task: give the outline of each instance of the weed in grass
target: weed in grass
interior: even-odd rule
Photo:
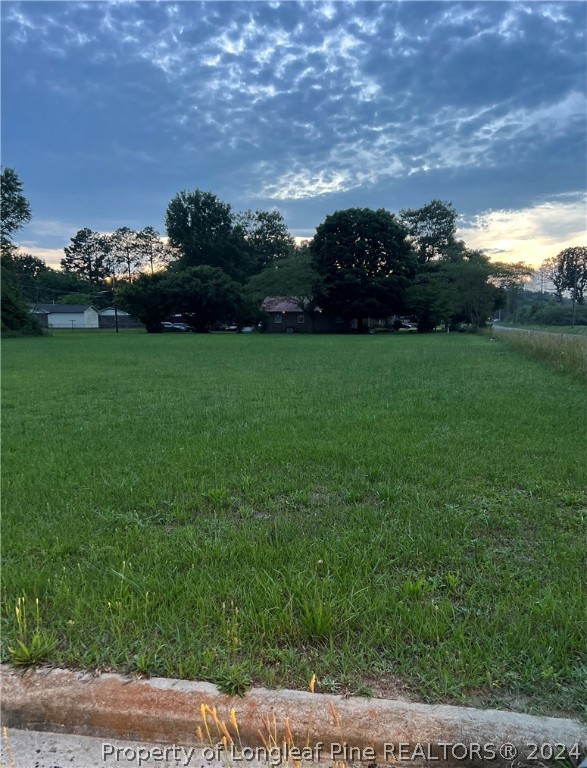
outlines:
[[[15,609],[16,631],[16,648],[8,648],[12,663],[18,666],[31,666],[48,659],[56,644],[55,640],[42,629],[40,617],[39,600],[35,599],[35,625],[33,629],[29,627],[25,595],[17,599]]]
[[[232,657],[238,653],[241,642],[239,634],[240,627],[239,618],[239,611],[238,607],[232,599],[229,606],[222,602],[222,610],[225,618],[226,634],[226,644]]]
[[[301,609],[300,622],[303,632],[307,638],[319,640],[326,640],[332,633],[335,626],[335,613],[332,606],[320,599],[317,599],[313,602],[304,604]]]
[[[432,586],[424,576],[421,576],[415,579],[408,578],[402,586],[400,594],[403,599],[416,599],[422,597],[432,591]]]
[[[230,494],[227,488],[221,487],[209,488],[203,495],[204,499],[208,502],[212,509],[217,510],[222,510],[228,507],[230,503]]]
[[[243,696],[250,687],[252,683],[252,678],[247,665],[243,664],[234,663],[214,674],[214,681],[220,690],[227,695],[234,695]]]

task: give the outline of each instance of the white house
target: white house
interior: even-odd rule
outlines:
[[[80,328],[99,328],[99,314],[97,309],[90,305],[35,304],[31,306],[30,311],[37,316],[42,326],[50,328],[65,328],[69,329]]]
[[[99,327],[111,329],[117,325],[121,328],[141,328],[145,326],[134,318],[125,311],[114,307],[108,307],[99,311]]]

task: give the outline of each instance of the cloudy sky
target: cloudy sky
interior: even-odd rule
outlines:
[[[211,190],[236,210],[278,208],[295,236],[310,236],[327,214],[348,207],[383,207],[393,211],[423,205],[435,197],[452,202],[462,216],[460,234],[471,247],[483,247],[498,259],[538,262],[570,245],[586,243],[586,52],[587,4],[583,2],[136,2],[3,2],[2,8],[2,163],[19,172],[34,218],[18,237],[25,249],[56,266],[69,239],[82,226],[107,232],[124,225],[137,229],[151,224],[163,232],[166,204],[181,189]]]

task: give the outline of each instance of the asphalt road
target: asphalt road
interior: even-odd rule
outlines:
[[[211,754],[205,754],[201,748],[111,740],[95,737],[24,730],[8,729],[3,732],[0,767],[5,768],[99,768],[201,768],[226,768],[226,762],[210,759]],[[247,766],[255,766],[255,763],[247,763]]]

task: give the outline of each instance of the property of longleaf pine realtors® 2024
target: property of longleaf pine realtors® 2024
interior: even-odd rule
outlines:
[[[212,763],[228,759],[232,763],[244,763],[267,764],[273,766],[292,764],[299,761],[317,762],[325,758],[344,763],[363,764],[373,763],[377,759],[376,751],[370,747],[363,748],[350,746],[344,742],[330,744],[329,748],[321,741],[312,746],[301,748],[289,745],[266,747],[241,747],[231,744],[225,746],[221,743],[201,748],[177,746],[159,747],[118,747],[105,742],[102,747],[102,759],[114,758],[117,762],[135,763],[139,766],[154,762],[174,760],[187,768],[202,759]],[[561,760],[564,756],[579,757],[579,744],[573,745],[569,752],[564,744],[546,743],[526,743],[526,755],[520,755],[517,747],[511,743],[453,743],[447,742],[425,743],[383,743],[383,756],[385,761],[413,761],[420,758],[429,761],[469,761],[474,758],[485,761],[492,761],[498,757],[509,760],[521,757],[532,760]]]

